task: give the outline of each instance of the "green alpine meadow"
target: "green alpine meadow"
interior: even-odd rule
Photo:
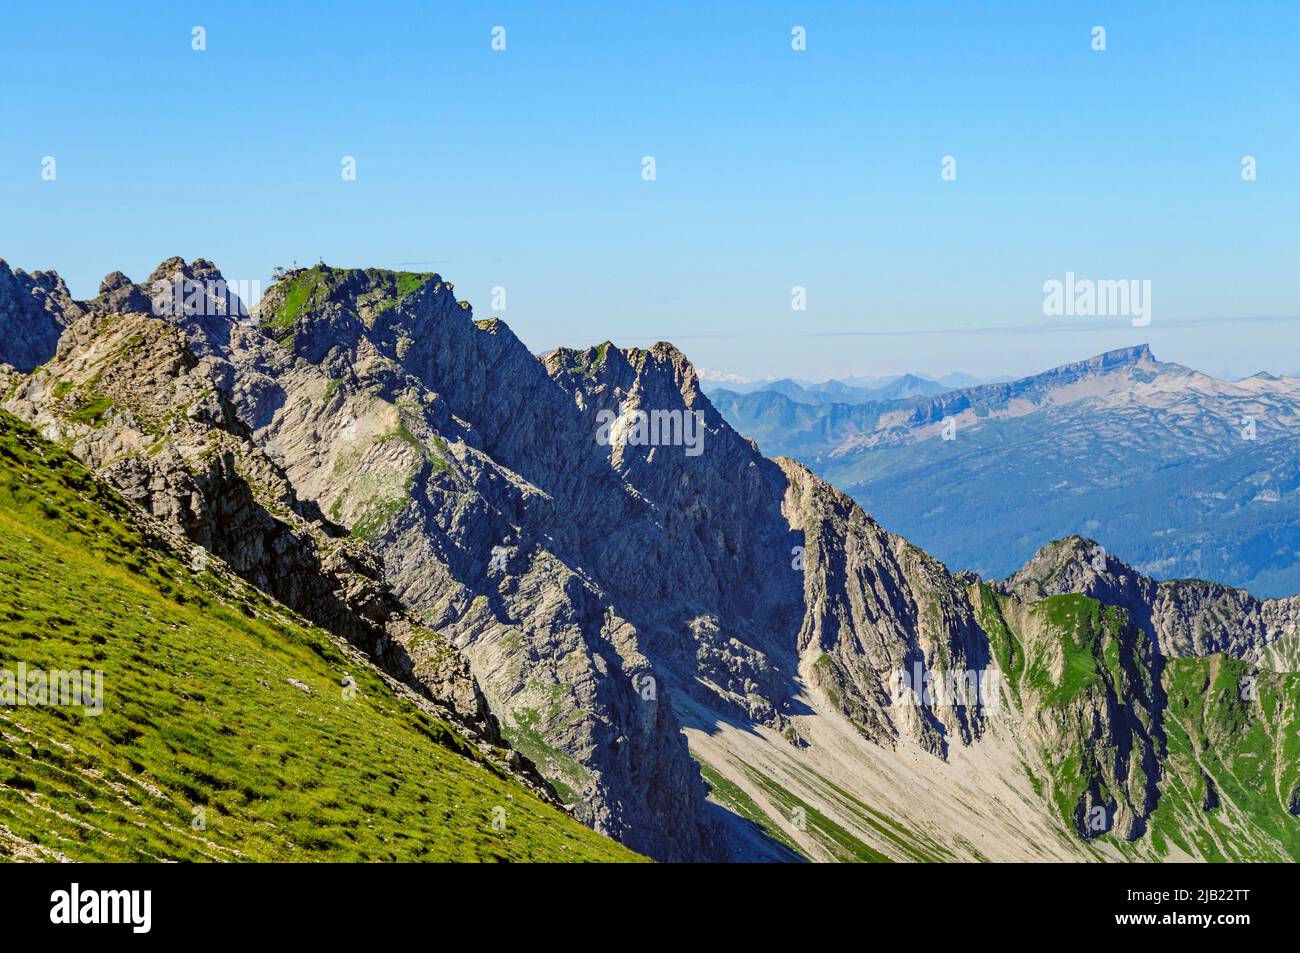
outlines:
[[[636,861],[636,855],[585,828],[489,764],[448,724],[392,690],[362,656],[216,565],[196,570],[187,551],[71,456],[7,413],[0,413],[0,647],[6,670],[101,672],[102,710],[6,700],[0,711],[0,859],[35,861]]]

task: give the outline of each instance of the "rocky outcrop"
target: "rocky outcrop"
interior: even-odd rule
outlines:
[[[498,727],[464,657],[407,613],[385,584],[383,563],[373,550],[324,518],[314,504],[300,502],[283,472],[254,443],[227,396],[213,384],[212,369],[195,357],[183,333],[148,314],[116,314],[101,305],[66,331],[52,360],[19,383],[4,408],[36,424],[46,437],[67,446],[124,495],[194,544],[192,559],[203,564],[210,553],[248,581],[314,623],[362,648],[382,669],[424,694],[486,748],[502,745]],[[124,302],[136,300],[140,290],[131,293],[110,278]]]
[[[30,371],[53,356],[60,336],[65,328],[83,313],[83,307],[73,300],[61,277],[52,272],[27,273],[21,269],[13,269],[0,258],[0,341],[4,342],[1,363],[9,364],[20,372]]]
[[[100,284],[98,296],[86,304],[93,313],[104,315],[142,313],[147,314],[153,312],[153,302],[143,289],[132,282],[129,277],[118,270],[107,275]]]
[[[943,566],[902,539],[888,534],[845,495],[821,482],[799,463],[780,461],[791,482],[784,506],[793,528],[804,533],[802,551],[805,615],[797,640],[815,680],[844,716],[878,744],[892,745],[902,730],[916,737],[924,749],[943,757],[950,743],[970,744],[980,736],[985,721],[980,697],[962,698],[962,703],[942,706],[923,704],[917,695],[928,684],[948,684],[956,674],[967,687],[966,673],[986,674],[992,664],[987,639],[976,623],[968,595]]]

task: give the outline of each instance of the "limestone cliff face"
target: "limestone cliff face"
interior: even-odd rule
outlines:
[[[802,571],[795,561],[802,539],[780,512],[788,481],[782,469],[728,427],[699,390],[694,368],[673,346],[661,342],[648,350],[620,350],[609,344],[583,352],[557,351],[542,359],[551,379],[562,389],[579,424],[574,453],[582,453],[593,484],[615,475],[622,489],[621,515],[616,531],[610,532],[601,515],[608,505],[580,506],[580,557],[624,605],[634,606],[649,629],[662,634],[655,655],[671,665],[674,682],[707,706],[783,729],[793,701],[799,659],[791,637],[803,616]]]
[[[799,463],[781,461],[791,485],[784,506],[793,526],[805,533],[804,584],[807,612],[798,636],[800,649],[817,683],[850,721],[877,743],[892,745],[901,731],[913,735],[925,749],[944,757],[949,743],[970,744],[983,732],[983,705],[975,698],[967,704],[938,707],[900,703],[899,690],[890,680],[904,674],[913,691],[928,678],[941,680],[956,673],[985,673],[992,664],[987,639],[977,623],[966,591],[941,564],[900,538],[887,533],[845,495],[821,482]]]

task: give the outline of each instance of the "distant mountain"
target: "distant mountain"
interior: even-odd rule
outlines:
[[[928,397],[943,393],[947,388],[942,383],[909,373],[894,379],[872,390],[865,390],[862,396],[868,400],[889,400],[914,397]]]
[[[1157,361],[1146,346],[1115,351],[1012,382],[961,389],[930,398],[852,405],[793,406],[776,395],[714,395],[724,417],[770,452],[793,454],[860,501],[869,511],[954,566],[1002,576],[1033,554],[1042,540],[1080,533],[1094,537],[1138,568],[1159,578],[1212,577],[1269,596],[1300,591],[1300,447],[1294,437],[1300,421],[1300,379],[1260,375],[1234,382],[1218,380],[1181,366]],[[944,422],[950,421],[955,439],[943,440]]]
[[[1010,379],[1005,377],[982,378],[959,372],[953,372],[940,377],[936,380],[947,389],[956,389],[976,386],[988,383],[999,383]]]
[[[820,403],[830,400],[842,400],[851,402],[855,396],[863,392],[863,389],[838,380],[830,380],[806,386],[804,390],[812,399],[805,402]]]
[[[814,393],[792,379],[782,379],[765,384],[755,391],[776,393],[800,403],[820,403]]]
[[[817,406],[835,403],[854,405],[912,397],[935,396],[950,389],[941,383],[913,374],[907,374],[896,377],[883,378],[867,387],[834,380],[809,385],[787,378],[743,388],[731,383],[706,385],[702,389],[709,395],[772,393],[781,395],[796,403]]]
[[[701,379],[701,391],[710,394],[717,391],[724,390],[739,394],[747,394],[761,389],[773,382],[769,380],[755,381],[744,381],[709,379]]]

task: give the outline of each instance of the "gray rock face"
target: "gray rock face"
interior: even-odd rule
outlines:
[[[706,819],[703,787],[672,706],[674,672],[650,662],[651,645],[671,642],[652,591],[623,606],[586,558],[601,566],[618,557],[605,540],[610,520],[629,519],[644,538],[647,506],[612,470],[569,395],[499,322],[475,323],[444,282],[431,277],[403,297],[384,293],[386,273],[312,271],[301,277],[313,310],[290,327],[279,318],[284,299],[272,288],[258,317],[287,343],[248,339],[246,351],[231,350],[231,360],[245,415],[260,424],[259,439],[284,462],[291,479],[334,517],[375,541],[401,599],[468,653],[511,741],[534,758],[585,822],[663,860],[721,857],[718,833]]]
[[[27,372],[49,359],[53,355],[63,329],[83,313],[83,307],[73,300],[61,278],[53,272],[36,272],[29,274],[21,269],[13,269],[0,258],[0,364],[8,364],[22,372]]]
[[[949,743],[970,744],[983,733],[983,716],[979,704],[945,707],[898,705],[889,680],[897,672],[907,673],[914,684],[928,675],[940,679],[957,672],[985,672],[992,664],[987,638],[979,627],[966,588],[953,579],[941,564],[898,537],[887,533],[843,494],[826,485],[797,463],[782,461],[791,483],[785,506],[795,528],[802,529],[806,541],[804,582],[807,610],[798,638],[801,652],[809,659],[816,682],[858,729],[881,745],[892,745],[902,731],[914,736],[926,750],[945,757]]]

